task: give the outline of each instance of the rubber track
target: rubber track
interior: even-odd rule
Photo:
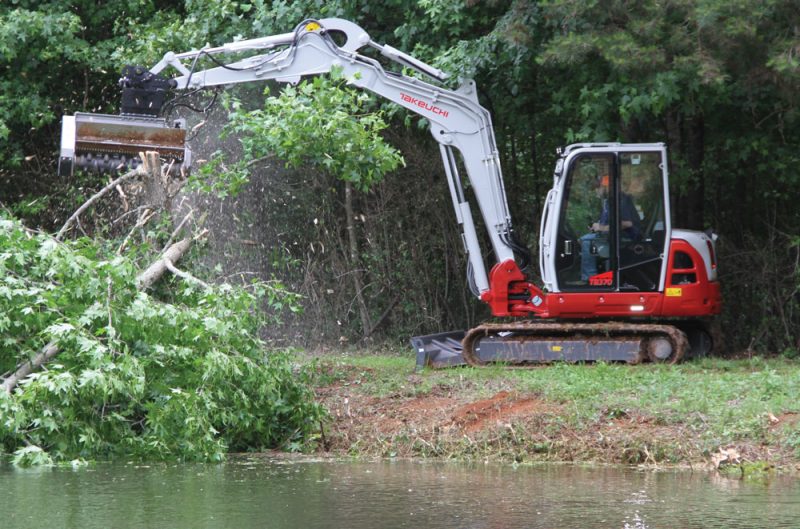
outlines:
[[[527,321],[508,323],[493,323],[481,325],[468,331],[462,342],[463,349],[462,354],[467,363],[472,366],[483,366],[487,363],[480,360],[475,352],[475,345],[483,338],[505,332],[521,333],[520,339],[529,341],[531,336],[539,336],[551,338],[554,334],[569,337],[580,335],[611,337],[639,338],[643,340],[654,337],[664,337],[670,340],[674,352],[666,362],[672,364],[676,363],[683,359],[689,347],[688,339],[685,334],[675,326],[660,324],[643,324],[620,322],[588,323],[547,323]],[[648,359],[646,347],[642,347],[637,363]],[[533,367],[541,364],[509,364],[515,367]]]

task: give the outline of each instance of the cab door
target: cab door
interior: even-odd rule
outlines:
[[[616,154],[607,152],[595,153],[580,153],[573,159],[568,168],[562,194],[561,212],[558,221],[555,266],[558,286],[561,291],[610,291],[615,289],[617,243],[613,219],[616,214],[616,205],[613,199],[613,189],[616,179]]]
[[[619,228],[618,261],[618,290],[628,292],[653,292],[663,290],[663,281],[666,247],[668,240],[669,229],[666,185],[665,150],[649,151],[644,150],[618,153],[619,180],[618,193],[618,224]]]

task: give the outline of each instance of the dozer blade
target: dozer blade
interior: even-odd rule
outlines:
[[[62,121],[61,147],[58,171],[59,175],[66,176],[72,175],[76,169],[103,174],[114,174],[136,168],[141,162],[139,152],[157,151],[164,160],[172,173],[189,172],[191,164],[191,150],[185,145],[186,137],[186,128],[183,120],[177,120],[170,124],[163,118],[141,116],[77,113],[73,116],[63,116]]]

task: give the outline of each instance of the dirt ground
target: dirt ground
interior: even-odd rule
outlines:
[[[435,387],[427,393],[410,396],[399,392],[379,397],[361,391],[357,381],[343,381],[316,389],[318,400],[329,410],[330,420],[325,429],[322,449],[331,454],[373,457],[427,457],[518,462],[554,461],[630,464],[654,467],[678,466],[711,469],[728,464],[739,465],[754,462],[772,468],[795,472],[800,469],[791,451],[784,448],[744,442],[710,453],[701,437],[702,432],[681,424],[666,424],[652,417],[611,409],[595,422],[578,424],[568,419],[569,414],[564,405],[545,401],[536,395],[520,393],[509,387],[460,389],[456,391]],[[774,429],[800,420],[798,413],[774,417]],[[409,375],[408,385],[416,384],[415,375]]]

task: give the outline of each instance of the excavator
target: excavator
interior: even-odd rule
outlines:
[[[676,362],[687,356],[709,353],[715,342],[708,323],[722,306],[713,233],[676,229],[671,225],[666,146],[662,143],[579,143],[558,149],[552,184],[544,202],[539,238],[540,287],[525,273],[531,257],[513,230],[490,112],[480,105],[474,80],[462,80],[454,90],[447,87],[448,74],[391,46],[373,41],[364,29],[345,19],[305,20],[288,33],[228,43],[180,53],[168,52],[154,67],[125,66],[121,77],[122,98],[120,115],[79,113],[63,116],[59,173],[66,176],[78,170],[108,173],[137,165],[141,151],[156,151],[178,171],[191,171],[192,161],[185,121],[161,117],[169,98],[213,87],[270,80],[295,84],[305,77],[339,71],[349,84],[374,93],[425,118],[438,145],[467,260],[468,289],[499,319],[468,330],[412,338],[419,367],[501,363],[513,366],[555,362]],[[473,216],[473,199],[485,227],[484,245],[491,247],[494,263],[488,268]],[[161,74],[169,67],[177,72],[173,78]],[[387,71],[383,63],[400,65]],[[197,69],[199,61],[212,67]]]

